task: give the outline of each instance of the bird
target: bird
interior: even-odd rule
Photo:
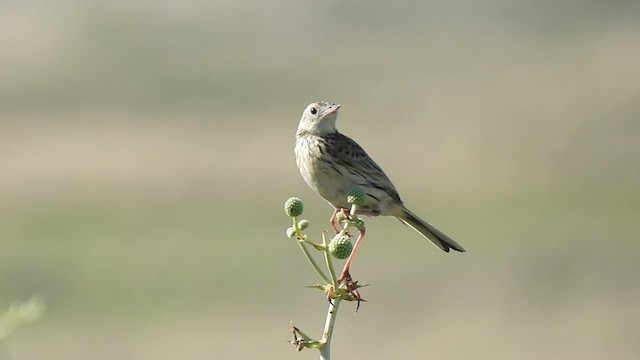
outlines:
[[[294,153],[297,166],[304,180],[313,191],[329,203],[334,209],[333,221],[337,213],[343,209],[348,209],[352,206],[346,200],[351,189],[360,188],[366,195],[362,206],[358,207],[357,214],[369,216],[393,216],[422,235],[443,251],[448,252],[452,249],[459,252],[465,252],[464,248],[451,238],[411,211],[405,206],[392,182],[382,169],[365,151],[356,141],[338,131],[336,127],[337,116],[340,105],[326,101],[319,101],[310,104],[304,109],[296,131]],[[347,275],[352,258],[359,244],[359,238],[345,267],[343,277]]]

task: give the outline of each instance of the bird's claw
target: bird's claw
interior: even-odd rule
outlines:
[[[348,209],[342,208],[337,208],[339,209],[335,209],[329,221],[330,224],[337,235],[340,231],[336,225],[336,220],[341,221],[341,219],[338,219],[338,214],[340,214],[346,219],[348,219],[350,215]]]
[[[358,282],[353,280],[348,270],[345,270],[342,274],[338,280],[338,284],[344,286],[344,288],[347,292],[353,299],[353,300],[358,301],[358,308],[361,301],[364,301],[361,296],[357,289],[363,286],[359,285],[358,286]]]

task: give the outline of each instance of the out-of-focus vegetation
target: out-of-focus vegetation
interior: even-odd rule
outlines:
[[[62,359],[255,358],[302,359],[316,356],[311,353],[296,354],[288,343],[290,318],[307,329],[322,328],[323,297],[303,287],[315,281],[297,247],[283,234],[289,224],[280,207],[286,198],[300,195],[318,236],[331,209],[305,186],[292,159],[293,136],[301,110],[311,101],[324,99],[342,103],[338,128],[359,141],[394,180],[407,205],[452,236],[469,251],[464,254],[444,254],[391,218],[368,219],[368,236],[351,271],[355,278],[372,285],[362,291],[366,300],[355,319],[339,318],[332,350],[338,358],[361,358],[626,359],[638,358],[640,249],[640,29],[638,1],[573,1],[352,2],[110,1],[37,1],[0,2],[0,303],[40,293],[49,304],[46,317],[8,337],[2,349],[14,359]]]
[[[25,301],[14,301],[5,309],[3,308],[0,313],[0,341],[5,340],[8,335],[24,324],[39,320],[46,310],[46,304],[42,298],[36,295]]]

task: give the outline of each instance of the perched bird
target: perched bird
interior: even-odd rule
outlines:
[[[347,200],[347,194],[357,186],[367,194],[363,205],[358,208],[358,214],[370,216],[394,216],[427,238],[443,251],[448,252],[452,249],[463,253],[465,248],[406,208],[393,184],[384,172],[355,141],[339,132],[336,128],[337,113],[340,105],[324,101],[318,101],[307,106],[302,115],[297,129],[294,153],[297,165],[303,178],[312,189],[335,208],[334,215],[342,209],[347,209],[351,207]],[[344,269],[347,274],[351,258]],[[357,241],[352,256],[357,248]]]

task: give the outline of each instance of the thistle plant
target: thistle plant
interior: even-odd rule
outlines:
[[[351,209],[339,209],[333,214],[331,222],[337,233],[328,241],[326,231],[322,233],[322,242],[318,243],[311,240],[304,231],[310,225],[308,220],[299,218],[302,214],[304,208],[302,201],[294,196],[286,201],[284,207],[285,212],[292,220],[292,226],[286,230],[286,236],[295,239],[302,252],[315,272],[317,273],[323,284],[312,285],[307,287],[322,290],[328,302],[328,309],[321,338],[316,340],[306,334],[291,323],[291,330],[293,334],[292,344],[300,351],[305,348],[315,348],[319,350],[321,360],[330,360],[330,347],[334,326],[340,303],[344,300],[357,302],[356,313],[362,300],[358,289],[363,286],[352,280],[348,272],[352,252],[355,248],[351,241],[350,229],[355,228],[359,234],[358,242],[364,235],[364,221],[357,216],[357,208],[363,204],[365,197],[365,192],[358,188],[354,188],[349,192],[347,199]],[[334,258],[340,260],[349,258],[342,275],[337,278],[333,262]],[[325,260],[322,267],[312,255],[312,251],[319,251]],[[339,222],[339,227],[335,227],[335,221]]]

